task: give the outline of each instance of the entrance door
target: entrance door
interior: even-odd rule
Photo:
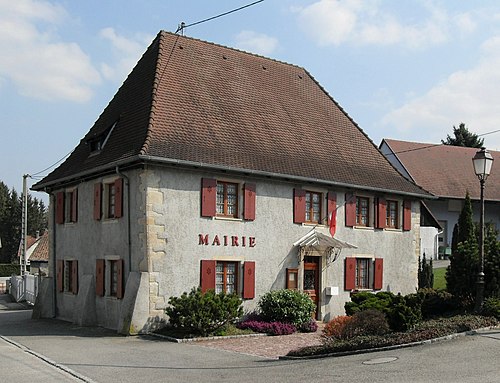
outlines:
[[[316,306],[315,314],[313,314],[314,318],[318,319],[319,309],[319,290],[320,268],[320,257],[304,257],[304,268],[303,289],[306,294],[312,299]]]

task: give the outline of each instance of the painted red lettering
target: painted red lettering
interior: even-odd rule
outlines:
[[[224,246],[228,246],[228,236],[226,235],[224,235]]]
[[[238,242],[238,238],[239,237],[235,236],[230,237],[232,238],[232,246],[239,246]]]
[[[246,238],[244,235],[242,238],[242,247],[245,247],[246,245]]]
[[[255,241],[255,237],[249,237],[249,247],[255,247],[256,243]]]
[[[199,234],[199,245],[208,245],[208,234],[204,236],[202,235],[204,234]]]
[[[212,246],[215,245],[220,246],[220,241],[218,236],[216,235],[213,240],[212,245]]]

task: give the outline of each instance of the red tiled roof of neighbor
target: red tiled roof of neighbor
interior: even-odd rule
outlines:
[[[117,164],[157,161],[196,165],[266,175],[274,175],[348,186],[428,197],[426,192],[400,175],[356,124],[304,68],[299,67],[230,48],[166,32],[160,32],[93,126],[66,161],[35,186],[35,190],[58,187],[62,181],[69,183],[85,175],[89,177],[105,169],[112,171]],[[104,148],[97,154],[91,155],[88,141],[100,135],[116,123]]]
[[[468,191],[471,199],[480,199],[480,188],[479,181],[474,172],[472,158],[479,149],[438,144],[418,143],[388,139],[384,139],[415,182],[421,187],[439,197],[463,199]],[[494,159],[491,173],[485,183],[485,200],[500,201],[500,152],[490,151]]]
[[[48,261],[49,257],[49,238],[48,231],[45,231],[43,235],[38,239],[38,244],[34,250],[30,257],[30,261]]]

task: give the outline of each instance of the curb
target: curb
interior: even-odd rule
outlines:
[[[278,360],[293,360],[318,359],[332,357],[337,357],[360,354],[405,348],[440,342],[470,335],[476,335],[480,331],[500,328],[500,326],[491,326],[489,327],[481,328],[453,334],[431,339],[397,345],[387,346],[368,349],[345,351],[323,354],[300,356],[279,356]]]
[[[52,360],[47,357],[32,350],[4,336],[0,335],[0,339],[1,339],[25,352],[38,358],[48,364],[67,373],[75,378],[87,383],[97,383],[89,378],[80,374],[77,372],[67,367]]]
[[[179,343],[201,342],[205,341],[225,339],[233,339],[242,338],[253,337],[268,336],[264,333],[248,334],[239,335],[221,336],[202,337],[196,338],[185,338],[181,339],[155,333],[146,333],[142,335],[150,336],[166,340],[170,342]]]

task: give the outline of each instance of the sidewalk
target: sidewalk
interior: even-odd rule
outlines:
[[[8,294],[2,293],[4,294],[0,294],[0,310],[28,310],[32,309],[32,306],[28,305],[26,302],[22,302],[18,303],[13,301],[12,297]]]

